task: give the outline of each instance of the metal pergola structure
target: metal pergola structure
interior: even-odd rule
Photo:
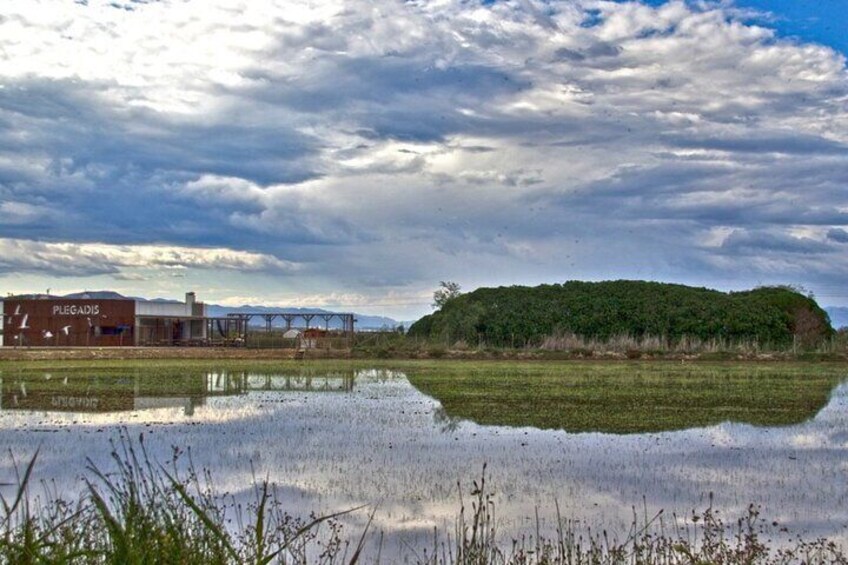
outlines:
[[[355,325],[356,319],[354,314],[350,313],[336,313],[332,312],[322,313],[267,312],[238,312],[228,314],[228,318],[243,321],[246,327],[254,317],[264,319],[266,331],[271,332],[274,319],[280,317],[285,323],[285,327],[286,331],[292,329],[294,322],[299,319],[304,320],[306,329],[310,329],[311,324],[313,320],[324,320],[324,330],[329,330],[330,322],[334,319],[338,319],[342,326],[341,330],[346,336],[351,337],[355,330]]]

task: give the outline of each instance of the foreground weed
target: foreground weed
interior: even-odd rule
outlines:
[[[760,518],[758,507],[750,505],[746,515],[732,523],[726,524],[712,505],[700,514],[694,513],[680,526],[669,529],[664,523],[662,510],[651,518],[646,512],[640,517],[634,509],[629,535],[623,540],[615,540],[605,531],[593,533],[590,529],[584,534],[576,521],[563,519],[555,502],[557,523],[555,536],[548,538],[539,534],[538,520],[535,534],[527,534],[506,544],[499,540],[493,493],[486,489],[485,464],[480,481],[472,484],[470,514],[466,515],[466,506],[460,493],[461,507],[453,540],[448,536],[443,540],[436,531],[432,548],[416,555],[417,563],[429,565],[786,565],[790,564],[817,565],[833,564],[848,565],[848,556],[834,543],[825,539],[797,542],[791,547],[770,548],[763,540],[769,532],[769,524]],[[674,524],[682,522],[675,517]]]
[[[74,506],[51,494],[42,505],[30,493],[32,474],[38,458],[37,451],[23,470],[15,463],[15,496],[10,500],[1,497],[3,514],[0,520],[0,563],[203,564],[337,563],[346,556],[350,544],[342,539],[340,517],[357,509],[303,520],[292,517],[284,511],[273,487],[266,479],[254,484],[255,501],[242,508],[233,498],[216,494],[208,471],[198,473],[188,456],[188,466],[181,465],[183,453],[177,450],[166,466],[150,459],[142,434],[134,441],[123,431],[112,445],[110,470],[103,470],[89,460],[85,479],[86,491]],[[362,550],[359,546],[345,562],[356,563]],[[236,529],[227,526],[232,519],[240,526]]]
[[[374,508],[355,544],[343,535],[340,517],[358,509],[301,520],[284,512],[272,483],[254,478],[253,500],[242,507],[232,496],[215,494],[209,472],[198,473],[189,456],[176,449],[166,465],[152,461],[141,435],[133,441],[124,429],[112,444],[111,469],[105,470],[88,461],[85,492],[74,505],[61,499],[50,483],[42,483],[44,494],[36,497],[30,491],[39,451],[23,466],[12,457],[15,481],[13,497],[0,497],[0,563],[160,564],[316,564],[358,563],[364,559],[366,540],[376,512]],[[460,487],[460,509],[453,532],[434,531],[433,546],[422,549],[410,547],[406,561],[430,565],[708,565],[848,564],[844,551],[829,540],[798,541],[792,546],[769,547],[770,536],[776,526],[761,519],[758,508],[751,504],[745,516],[726,524],[711,502],[707,510],[681,520],[674,516],[670,527],[665,524],[663,513],[638,515],[635,509],[631,527],[624,540],[581,528],[578,522],[562,519],[556,502],[557,524],[553,537],[541,536],[538,517],[536,531],[505,542],[498,534],[494,496],[487,484],[485,465],[479,480],[474,482],[467,503]],[[372,562],[380,562],[379,549]]]

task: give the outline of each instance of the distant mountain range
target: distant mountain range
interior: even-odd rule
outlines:
[[[830,318],[832,326],[836,329],[843,327],[848,327],[848,307],[824,307]]]
[[[252,313],[256,312],[269,313],[277,313],[316,314],[329,313],[334,311],[318,308],[272,307],[248,305],[233,307],[211,304],[207,304],[207,312],[210,317],[224,317],[232,313]],[[143,301],[169,303],[179,303],[181,301],[158,298],[148,300],[142,297],[125,296],[113,291],[88,291],[84,292],[74,293],[61,296],[55,295],[49,295],[53,298],[107,300],[116,299],[129,299]],[[364,330],[393,329],[402,323],[388,317],[367,315],[354,313],[357,320],[356,329]],[[312,321],[312,327],[324,327],[324,320],[317,319]],[[340,328],[340,321],[335,319],[330,322],[330,328]],[[272,324],[277,327],[281,327],[285,323],[277,317]],[[46,294],[25,295],[30,298],[47,298]],[[254,319],[252,323],[260,324],[261,320]]]

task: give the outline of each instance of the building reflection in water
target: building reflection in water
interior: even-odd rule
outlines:
[[[136,411],[165,408],[182,408],[186,416],[191,416],[195,408],[206,403],[207,398],[242,395],[255,391],[343,392],[352,392],[354,387],[354,372],[313,375],[289,374],[267,374],[244,371],[193,372],[176,374],[151,374],[140,370],[122,373],[110,372],[85,373],[75,372],[22,372],[0,376],[0,410],[87,413],[102,413]]]

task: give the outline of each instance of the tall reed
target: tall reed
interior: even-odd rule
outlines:
[[[678,353],[687,354],[727,352],[743,354],[753,354],[773,350],[769,344],[762,344],[753,339],[730,340],[721,338],[703,339],[693,336],[684,336],[674,339],[663,336],[649,335],[637,336],[622,334],[603,339],[583,336],[565,332],[548,336],[543,339],[539,347],[544,350],[559,351],[605,352],[626,353],[630,352],[649,353]]]
[[[44,498],[32,495],[32,472],[38,458],[37,452],[23,469],[15,462],[15,496],[10,500],[2,498],[3,513],[0,523],[0,563],[106,563],[125,564],[162,563],[199,564],[336,563],[351,554],[344,562],[357,562],[362,549],[342,539],[340,517],[356,509],[303,520],[284,512],[273,485],[266,480],[253,481],[253,501],[243,507],[234,497],[215,493],[209,471],[198,472],[190,461],[187,466],[180,465],[182,453],[177,449],[169,462],[162,464],[150,458],[142,435],[133,441],[123,429],[117,441],[111,442],[112,470],[103,470],[88,459],[85,491],[73,505],[46,488]],[[322,541],[320,547],[315,543],[320,534]]]
[[[13,497],[0,497],[0,563],[181,564],[357,563],[366,560],[364,550],[376,509],[372,511],[365,527],[352,538],[344,537],[339,518],[358,509],[302,520],[285,513],[273,486],[266,480],[254,480],[253,501],[243,507],[231,496],[214,492],[209,471],[198,473],[190,461],[190,455],[175,449],[172,459],[163,465],[150,459],[142,435],[132,440],[124,429],[112,446],[112,470],[103,470],[89,461],[83,495],[74,503],[61,499],[52,483],[42,483],[43,495],[32,494],[33,474],[40,454],[36,452],[25,466],[13,460],[14,481]],[[548,537],[540,533],[538,516],[536,529],[506,543],[500,539],[493,492],[487,484],[485,465],[479,481],[474,481],[468,502],[460,494],[460,508],[453,532],[434,531],[432,547],[411,549],[405,561],[433,565],[494,565],[733,564],[848,564],[848,556],[832,542],[823,539],[796,541],[793,545],[769,547],[767,536],[774,527],[760,518],[756,505],[738,520],[726,524],[712,504],[704,512],[665,523],[662,511],[653,516],[635,512],[629,532],[621,541],[603,531],[583,530],[577,522],[561,518],[558,503],[555,535]],[[389,556],[384,562],[393,563],[402,556]],[[368,558],[379,563],[380,551]],[[180,464],[186,454],[189,464]]]

